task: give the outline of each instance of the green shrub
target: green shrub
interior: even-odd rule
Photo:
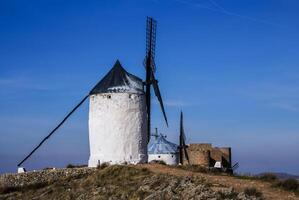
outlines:
[[[228,192],[222,191],[218,191],[217,194],[218,198],[216,199],[236,199],[238,195],[237,191],[236,193],[234,189],[230,190],[232,191],[226,191]]]
[[[0,189],[0,194],[4,194],[16,191],[20,190],[19,189],[18,187],[14,187],[10,186],[11,187],[5,187],[1,186]]]
[[[261,180],[269,182],[273,182],[278,181],[278,179],[276,175],[272,173],[266,173],[258,177],[261,179]]]
[[[47,167],[43,168],[43,170],[52,170],[54,168],[52,167]]]
[[[205,167],[198,165],[179,165],[175,167],[177,168],[190,171],[194,172],[207,173],[209,172],[209,169]]]
[[[80,168],[87,167],[87,165],[77,165],[69,164],[65,167],[68,168]]]
[[[235,177],[239,179],[254,180],[260,179],[256,176],[254,176],[250,174],[234,174],[234,178]]]
[[[141,172],[148,174],[151,172],[146,168],[141,168]]]
[[[34,183],[36,184],[32,184],[24,186],[16,186],[0,187],[0,194],[4,194],[18,191],[24,192],[28,190],[36,190],[44,187],[48,185],[48,183]]]
[[[214,174],[218,174],[222,172],[222,169],[216,168],[211,168],[210,167],[209,172]]]
[[[71,164],[69,164],[65,167],[68,168],[75,168],[75,165]]]
[[[166,163],[162,160],[153,160],[148,163],[153,164],[157,164],[166,165]]]
[[[282,187],[284,189],[289,191],[298,192],[299,188],[299,184],[297,180],[292,178],[288,178],[290,179],[287,179],[278,183],[277,186]]]
[[[97,166],[97,169],[104,169],[108,167],[109,165],[110,167],[110,164],[106,162],[103,163]]]
[[[262,197],[262,193],[255,188],[253,187],[249,187],[251,188],[246,188],[244,189],[244,193],[246,196],[257,197]]]

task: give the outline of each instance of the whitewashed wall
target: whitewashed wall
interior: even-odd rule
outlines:
[[[102,94],[90,95],[89,122],[89,130],[90,156],[88,166],[91,167],[95,167],[101,163],[108,162],[112,164],[130,163],[134,164],[139,163],[144,163],[148,161],[147,150],[146,116],[145,94],[115,93],[106,93]]]
[[[177,165],[178,163],[178,154],[149,154],[148,157],[148,162],[152,161],[153,160],[160,160],[165,162],[166,164],[171,165]]]

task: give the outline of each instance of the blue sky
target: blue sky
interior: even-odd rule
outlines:
[[[299,147],[299,70],[298,66],[299,32],[299,2],[295,0],[245,0],[241,1],[223,0],[168,0],[116,1],[32,0],[28,1],[10,0],[1,0],[0,5],[0,173],[15,171],[17,163],[39,142],[112,66],[117,58],[129,72],[144,78],[145,72],[142,65],[145,54],[145,24],[146,16],[153,16],[158,22],[156,55],[157,75],[166,106],[170,127],[166,127],[157,103],[154,104],[153,117],[153,127],[158,127],[161,132],[168,135],[169,140],[177,142],[179,126],[179,113],[182,108],[185,116],[185,126],[188,142],[208,142],[218,146],[231,146],[233,151],[233,160],[240,163],[240,172],[256,173],[266,171],[280,171],[299,174]],[[69,163],[87,163],[89,153],[88,138],[88,103],[85,103],[55,135],[23,165],[31,170],[51,166],[62,167]]]

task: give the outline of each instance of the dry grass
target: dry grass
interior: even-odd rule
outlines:
[[[273,183],[274,182],[278,181],[278,179],[276,175],[272,173],[266,173],[258,177],[260,180]]]
[[[217,195],[221,199],[235,199],[239,192],[243,192],[248,196],[260,197],[260,190],[265,198],[270,199],[275,196],[280,199],[288,199],[291,194],[283,190],[296,192],[298,193],[298,182],[295,180],[290,180],[280,181],[270,174],[259,177],[245,176],[238,177],[228,176],[208,171],[200,166],[184,166],[172,167],[164,165],[155,165],[123,166],[103,164],[96,169],[92,170],[87,174],[80,174],[80,176],[62,178],[58,181],[50,183],[36,184],[30,185],[23,187],[12,187],[0,188],[0,199],[75,199],[107,199],[112,196],[116,199],[143,199],[158,190],[169,187],[169,185],[174,184],[174,188],[183,179],[195,181],[195,185],[203,185],[210,190],[216,187],[231,187],[236,189],[236,192],[233,191],[228,193],[220,191]],[[198,177],[202,180],[195,180],[194,177]],[[290,199],[298,199],[295,195]],[[183,192],[193,191],[192,188]],[[55,171],[49,171],[49,173],[55,173]],[[250,179],[248,180],[237,180],[239,179]],[[282,191],[275,188],[282,188]],[[219,183],[226,183],[220,185]]]
[[[108,199],[112,195],[117,198],[128,197],[136,197],[140,195],[145,195],[143,194],[137,194],[135,193],[138,188],[137,188],[141,183],[150,173],[147,169],[136,170],[135,168],[115,165],[111,166],[106,165],[102,164],[98,169],[101,169],[93,175],[88,177],[80,183],[77,187],[82,188],[91,188],[89,187],[98,188],[106,188],[105,192],[101,193],[101,196]]]
[[[284,190],[288,191],[293,192],[298,195],[299,195],[299,182],[295,179],[291,178],[284,180],[279,180],[275,174],[270,173],[266,173],[261,176],[258,177],[260,180],[271,183],[272,187],[278,187]]]
[[[262,193],[254,187],[249,187],[251,188],[246,188],[244,189],[244,193],[246,196],[253,197],[261,198],[262,197]]]
[[[290,178],[290,179],[283,180],[279,180],[275,174],[271,173],[266,173],[260,176],[244,175],[235,175],[235,177],[239,179],[254,180],[259,180],[261,181],[270,183],[272,187],[275,187],[280,188],[286,191],[293,192],[298,196],[299,196],[299,184],[298,180]]]
[[[97,166],[97,169],[103,169],[110,166],[110,164],[105,162]]]
[[[55,182],[38,185],[29,185],[25,187],[21,187],[11,188],[7,187],[0,190],[0,199],[46,199],[104,199],[144,199],[147,197],[151,196],[151,199],[171,199],[175,196],[176,199],[191,199],[195,196],[204,193],[210,197],[227,196],[234,196],[234,194],[217,192],[213,192],[213,189],[201,177],[179,177],[171,175],[161,174],[152,172],[146,168],[133,166],[115,165],[109,166],[103,163],[101,166],[87,174],[82,174],[82,176],[70,177],[62,178]],[[49,171],[49,173],[55,173],[55,171]]]
[[[38,184],[33,184],[26,186],[12,186],[6,187],[0,186],[0,194],[5,194],[15,192],[24,192],[29,190],[33,190],[33,191],[47,186],[49,184],[47,183],[36,183]]]
[[[299,195],[299,182],[295,179],[290,178],[282,181],[278,181],[278,182],[274,184],[274,186],[279,187],[287,191],[289,191],[293,192],[298,195]]]
[[[146,191],[138,190],[139,186],[143,184],[144,180],[148,180],[155,175],[145,168],[139,169],[128,166],[122,166],[116,165],[110,166],[102,163],[92,174],[80,176],[74,179],[73,177],[69,178],[64,178],[59,181],[52,183],[33,184],[23,187],[0,187],[0,199],[2,199],[2,195],[11,196],[11,199],[31,199],[33,198],[44,199],[39,196],[45,196],[45,199],[74,199],[78,198],[89,199],[96,195],[98,199],[108,199],[112,196],[116,199],[141,199],[150,194]],[[152,187],[157,187],[162,184],[167,177],[163,175],[159,175],[152,183]],[[81,198],[80,195],[84,195]]]

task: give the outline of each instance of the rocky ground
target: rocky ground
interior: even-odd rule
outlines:
[[[253,199],[263,199],[264,195],[254,188],[234,188],[229,184],[225,182],[213,180],[207,175],[202,174],[155,164],[149,165],[129,166],[104,166],[97,169],[87,168],[62,169],[56,170],[48,170],[18,174],[9,174],[0,176],[0,199],[96,199],[148,199],[176,199],[180,200],[195,199],[211,199],[215,200],[226,199],[236,199],[240,200]],[[281,199],[279,197],[271,199]]]

